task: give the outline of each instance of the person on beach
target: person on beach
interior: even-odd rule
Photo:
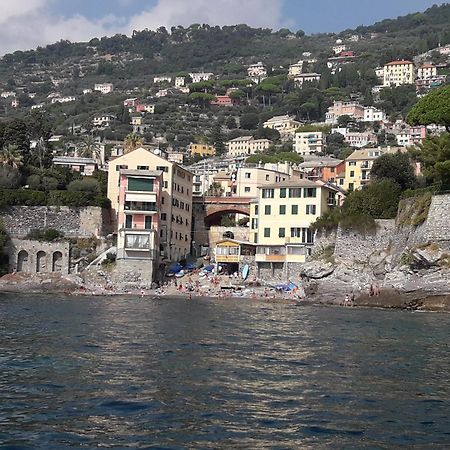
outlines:
[[[350,299],[348,294],[346,294],[344,300],[344,306],[348,306],[349,304]]]

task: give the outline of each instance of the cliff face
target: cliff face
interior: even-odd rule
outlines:
[[[440,294],[450,294],[450,195],[425,196],[404,200],[400,204],[396,220],[377,220],[377,227],[374,232],[364,234],[339,228],[333,232],[319,235],[311,260],[304,266],[304,273],[310,278],[318,280],[318,289],[324,291],[352,292],[361,296],[368,292],[371,285],[377,285],[382,289],[405,293],[418,292],[431,295]]]

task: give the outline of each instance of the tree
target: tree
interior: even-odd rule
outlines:
[[[224,191],[224,190],[220,184],[216,182],[213,182],[209,187],[207,191],[206,195],[215,197],[219,197],[223,195]]]
[[[125,138],[124,143],[124,154],[127,154],[137,149],[138,148],[142,147],[142,146],[144,142],[143,137],[135,133],[131,133]]]
[[[418,151],[412,150],[413,156],[421,163],[423,173],[426,178],[428,183],[442,183],[443,186],[448,189],[450,188],[450,133],[445,133],[439,136],[426,138],[420,146]]]
[[[99,142],[91,135],[87,135],[81,142],[78,148],[79,156],[82,157],[91,158],[95,160],[96,162],[101,163],[101,146]]]
[[[348,115],[343,115],[339,117],[338,116],[337,122],[338,126],[344,128],[346,128],[350,122],[351,123],[353,121],[352,117],[351,117]]]
[[[229,130],[238,128],[237,127],[237,125],[235,117],[231,116],[230,116],[226,118],[225,124]]]
[[[420,99],[416,105],[410,110],[406,120],[410,125],[426,125],[433,124],[445,126],[448,132],[450,132],[450,84],[442,88],[434,90],[424,97]]]
[[[410,157],[407,153],[401,153],[399,152],[395,154],[385,154],[376,159],[371,170],[371,176],[375,181],[386,180],[390,180],[398,184],[402,190],[411,189],[415,187],[417,182]]]
[[[72,181],[67,187],[67,190],[73,192],[84,192],[89,193],[93,195],[98,195],[101,193],[101,189],[100,184],[97,179],[91,178],[82,178],[84,179]]]
[[[257,113],[246,113],[248,114],[243,114],[240,118],[240,128],[247,130],[253,130],[257,128],[259,122],[259,118]]]
[[[15,189],[19,187],[21,183],[21,176],[19,170],[16,169],[8,165],[0,166],[0,189]],[[1,198],[0,203],[1,205]]]
[[[3,166],[9,166],[17,170],[23,163],[23,158],[19,150],[17,145],[12,144],[4,145],[0,152],[0,164]]]
[[[210,138],[210,140],[211,144],[215,147],[216,151],[216,155],[219,156],[225,153],[226,149],[224,141],[224,137],[222,133],[220,125],[216,125],[214,129]]]

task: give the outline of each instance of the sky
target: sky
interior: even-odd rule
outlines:
[[[308,33],[340,31],[360,25],[368,25],[386,18],[392,18],[412,12],[421,11],[435,4],[446,3],[439,0],[244,0],[0,0],[0,54],[42,46],[64,39],[75,41],[87,41],[94,37],[121,33],[129,35],[136,29],[155,29],[162,25],[168,28],[174,25],[188,26],[193,23],[207,23],[211,25],[228,25],[240,23],[276,29],[287,27],[294,31],[302,29]]]

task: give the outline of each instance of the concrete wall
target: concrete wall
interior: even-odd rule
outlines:
[[[0,217],[3,221],[9,235],[13,237],[24,237],[33,229],[53,228],[63,232],[66,237],[89,237],[93,236],[98,237],[111,232],[110,226],[111,224],[109,210],[103,210],[97,207],[86,207],[82,208],[72,207],[49,207],[41,206],[33,207],[19,206],[17,207],[11,207],[0,212]]]
[[[47,273],[58,272],[64,274],[69,274],[69,242],[60,242],[50,243],[28,240],[12,239],[8,243],[7,251],[9,258],[9,268],[11,272],[18,271],[28,273]]]

